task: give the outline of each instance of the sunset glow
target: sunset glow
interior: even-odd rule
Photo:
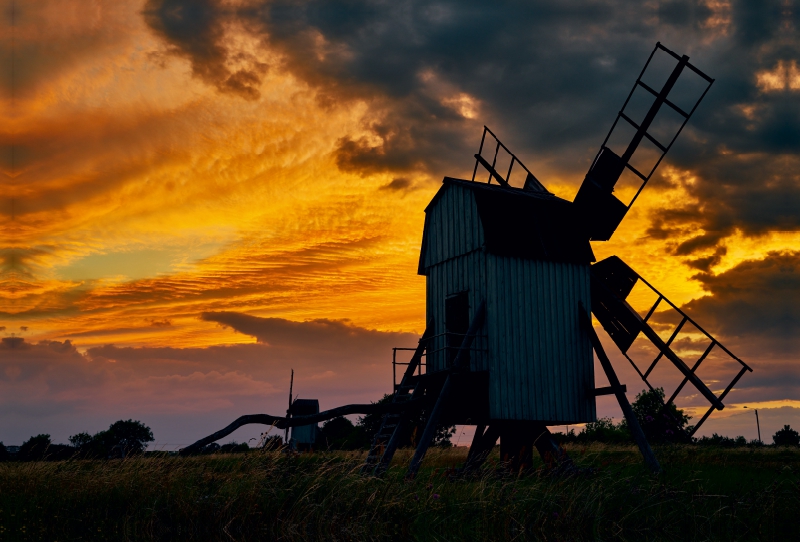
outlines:
[[[425,278],[416,274],[425,208],[445,176],[470,179],[483,125],[489,125],[553,193],[571,200],[656,39],[691,58],[717,81],[611,241],[592,243],[597,260],[616,254],[694,316],[755,368],[731,395],[729,416],[740,407],[783,410],[785,422],[799,424],[797,348],[800,329],[800,105],[800,47],[792,19],[771,21],[762,35],[744,37],[743,18],[728,2],[709,2],[686,20],[651,7],[613,5],[603,17],[530,7],[422,3],[410,9],[356,2],[345,12],[322,2],[300,2],[295,10],[262,0],[241,2],[10,0],[4,2],[2,102],[2,207],[0,213],[0,390],[4,398],[2,441],[17,443],[33,433],[49,431],[57,441],[82,430],[95,431],[122,417],[146,418],[164,446],[179,445],[243,413],[283,411],[291,367],[302,397],[320,397],[323,408],[378,399],[391,388],[391,346],[413,346],[425,327]],[[643,387],[629,368],[621,370],[632,396]],[[637,31],[622,36],[613,12]],[[620,417],[612,404],[601,415]],[[749,422],[738,430],[753,438]]]

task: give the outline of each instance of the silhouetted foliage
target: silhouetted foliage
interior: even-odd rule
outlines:
[[[744,436],[739,436],[732,438],[718,435],[715,432],[711,437],[705,436],[695,441],[697,445],[706,446],[716,446],[728,448],[743,447],[759,441],[756,440],[748,443]]]
[[[340,450],[352,450],[366,448],[370,443],[370,439],[366,434],[363,427],[355,425],[348,419],[342,416],[326,421],[323,425],[320,431],[320,441],[317,445],[323,449]]]
[[[653,390],[640,392],[631,406],[649,442],[654,443],[679,442],[692,442],[687,433],[690,428],[687,424],[690,418],[672,404],[664,406],[664,393],[662,388],[657,388]],[[626,419],[615,425],[610,418],[601,418],[594,422],[587,423],[579,434],[575,434],[574,430],[569,430],[566,434],[560,433],[553,433],[558,442],[578,442],[629,443],[632,439]]]
[[[8,451],[4,444],[0,441],[0,461],[7,461],[11,459],[11,455]]]
[[[632,439],[626,425],[622,423],[615,425],[610,418],[602,418],[595,422],[586,423],[586,425],[578,436],[577,441],[582,442],[588,441],[614,444],[627,443]]]
[[[51,444],[50,434],[39,434],[30,438],[22,444],[18,453],[18,458],[23,461],[31,461],[44,459],[46,453]]]
[[[86,432],[82,432],[75,435],[69,437],[69,441],[74,448],[80,449],[84,448],[92,442],[92,436]]]
[[[652,443],[679,442],[691,442],[687,432],[691,428],[687,425],[690,418],[682,410],[677,408],[673,402],[665,406],[665,396],[663,388],[656,388],[649,391],[643,391],[637,395],[636,399],[631,406],[648,441]],[[620,423],[627,428],[627,424],[624,420]]]
[[[416,446],[418,442],[418,437],[424,432],[426,411],[421,411],[407,417],[408,424],[410,429],[401,438],[400,447]],[[367,448],[380,427],[383,415],[377,414],[368,414],[360,418],[357,425],[363,428],[364,432],[368,439],[366,446]],[[455,434],[455,425],[451,426],[442,426],[437,429],[433,442],[433,446],[442,447],[452,447],[451,437]],[[375,404],[383,404],[391,402],[393,395],[387,394]]]
[[[773,441],[776,446],[800,446],[800,434],[796,431],[792,429],[789,425],[785,425],[782,429],[776,432],[773,436]]]
[[[235,441],[232,441],[219,447],[216,453],[234,453],[245,452],[250,449],[247,443],[239,443]]]
[[[91,436],[85,431],[69,437],[69,441],[79,452],[82,457],[93,458],[125,457],[132,454],[142,454],[148,443],[154,440],[152,432],[149,427],[141,422],[129,419],[117,421],[110,426],[108,430],[101,431]]]

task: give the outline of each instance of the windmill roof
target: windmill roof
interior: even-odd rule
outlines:
[[[316,399],[295,399],[292,404],[291,409],[291,413],[298,416],[303,415],[309,415],[319,413],[319,401]]]
[[[589,263],[595,260],[588,238],[580,229],[573,203],[558,197],[544,190],[527,190],[445,177],[442,186],[426,208],[426,214],[451,186],[459,186],[470,190],[474,196],[484,236],[484,247],[490,253],[501,256],[575,263]],[[423,260],[426,248],[427,228],[427,218],[420,261],[420,273],[424,272]]]

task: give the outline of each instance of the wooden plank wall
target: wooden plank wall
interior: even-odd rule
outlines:
[[[487,319],[474,347],[486,353],[473,351],[470,362],[472,370],[490,370],[490,401],[492,418],[547,421],[556,424],[595,421],[595,399],[587,393],[594,388],[594,365],[591,344],[579,327],[578,302],[590,309],[589,265],[567,264],[496,256],[485,253],[483,231],[472,191],[452,184],[427,211],[427,245],[424,249],[423,262],[427,272],[427,316],[436,318],[436,336],[430,347],[428,371],[446,369],[445,336],[445,301],[447,296],[469,290],[470,320],[482,299],[487,300]]]
[[[595,421],[595,399],[587,393],[594,388],[594,364],[591,343],[579,324],[579,300],[588,310],[590,306],[589,265],[527,260],[486,255],[487,293],[487,332],[489,337],[490,405],[492,418],[548,421],[554,424]]]

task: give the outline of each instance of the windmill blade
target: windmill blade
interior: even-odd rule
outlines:
[[[591,240],[606,241],[610,238],[669,150],[707,92],[714,80],[689,63],[686,55],[680,56],[657,43],[616,118],[579,190],[574,202],[582,216],[584,227]],[[705,89],[689,111],[684,110],[668,98],[679,78],[688,68],[708,83]],[[642,81],[654,55],[660,50],[676,59],[677,63],[661,89],[655,90]],[[648,131],[664,104],[684,119],[669,143],[660,141]],[[631,164],[634,153],[645,138],[660,151],[660,156],[648,173],[640,171]],[[643,120],[636,122],[625,111],[636,89],[641,89],[655,97]],[[641,180],[641,184],[630,202],[626,204],[614,195],[614,188],[626,168]],[[606,145],[622,119],[636,131],[623,152],[619,155]]]
[[[651,390],[655,388],[648,379],[658,363],[666,358],[683,374],[683,379],[665,403],[672,403],[687,383],[691,383],[710,403],[711,407],[691,431],[693,435],[716,408],[721,411],[724,407],[722,401],[745,372],[753,370],[737,357],[618,257],[612,256],[593,265],[591,271],[592,312],[617,346]],[[739,363],[740,370],[723,392],[716,396],[696,374],[700,366],[714,348],[718,348],[731,359]],[[675,351],[672,346],[674,340],[688,322],[711,342],[705,351],[690,367]],[[668,340],[664,341],[648,323],[662,301],[679,313],[681,319]],[[643,373],[627,352],[639,335],[644,336],[660,352]],[[626,300],[639,281],[657,296],[656,301],[643,318]]]

